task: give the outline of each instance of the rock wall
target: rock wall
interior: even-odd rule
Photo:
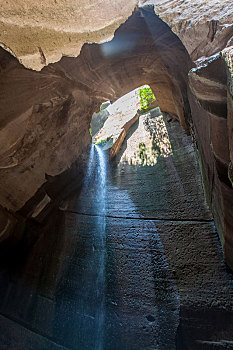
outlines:
[[[197,147],[199,153],[208,200],[212,209],[227,262],[232,269],[233,267],[232,251],[233,247],[233,237],[232,233],[233,225],[233,192],[231,180],[231,174],[232,164],[230,161],[230,153],[232,156],[232,96],[231,73],[224,57],[230,55],[231,51],[230,49],[224,52],[217,58],[211,61],[208,65],[190,72],[189,77],[189,87],[190,85],[189,99],[192,112],[193,126]]]
[[[233,218],[232,214],[233,202],[232,180],[233,176],[232,155],[233,122],[232,75],[233,16],[231,1],[180,1],[141,1],[141,6],[153,3],[155,13],[169,25],[173,32],[177,34],[188,51],[192,59],[200,69],[194,71],[189,74],[189,101],[191,108],[192,119],[190,122],[193,135],[196,140],[207,196],[214,215],[215,220],[224,251],[226,260],[230,267],[233,268],[232,250],[233,246]]]
[[[232,1],[230,0],[219,1],[205,0],[202,1],[198,0],[188,1],[190,0],[180,0],[176,1],[170,0],[141,0],[140,2],[141,6],[151,4],[155,5],[154,6],[155,13],[170,26],[174,33],[178,35],[194,61],[199,60],[198,63],[228,47],[233,45],[232,30],[233,32],[233,24]]]
[[[154,14],[152,8],[141,10],[137,10],[116,32],[113,40],[103,44],[86,44],[77,58],[63,57],[60,62],[49,66],[37,72],[24,68],[18,61],[7,52],[1,49],[1,77],[0,84],[1,92],[0,123],[1,127],[0,134],[2,141],[1,157],[0,204],[9,210],[14,212],[23,208],[39,190],[43,186],[47,183],[52,182],[52,178],[69,169],[90,143],[89,124],[93,113],[104,100],[115,100],[135,88],[144,84],[149,84],[157,97],[158,103],[161,109],[176,116],[185,128],[185,115],[188,116],[186,85],[188,72],[192,66],[191,61],[185,48],[169,27]]]
[[[63,55],[78,56],[84,42],[101,42],[106,41],[113,37],[114,32],[131,14],[138,0],[130,0],[126,2],[122,0],[117,0],[114,4],[109,0],[102,1],[98,0],[94,2],[89,0],[65,0],[61,1],[57,0],[48,0],[41,2],[35,2],[31,0],[20,0],[16,2],[8,2],[0,0],[1,11],[0,24],[0,40],[1,46],[11,52],[27,67],[39,70],[49,63],[59,61]]]
[[[73,0],[47,0],[42,3],[36,3],[31,0],[19,0],[13,3],[0,0],[1,9],[0,26],[0,40],[1,46],[13,54],[27,67],[39,70],[49,63],[59,61],[64,55],[77,57],[84,42],[103,42],[109,40],[113,37],[115,31],[131,14],[136,5],[142,6],[152,4],[155,8],[155,13],[170,26],[174,33],[178,35],[193,60],[210,56],[220,51],[226,47],[232,45],[232,15],[231,0],[218,1],[206,0],[202,1],[196,0],[191,2],[187,0],[170,1],[158,0],[131,0],[126,3],[122,0],[117,0],[113,3],[109,0],[102,1],[98,0],[94,2],[82,0],[77,1]]]
[[[80,1],[78,8],[75,0],[66,0],[61,3],[56,0],[37,4],[21,0],[14,4],[1,1],[0,38],[1,46],[10,52],[0,49],[0,139],[2,147],[0,153],[0,205],[13,212],[19,211],[24,216],[33,215],[51,199],[49,188],[59,183],[61,173],[70,169],[72,174],[78,166],[71,167],[90,143],[89,126],[91,116],[105,100],[115,100],[131,90],[143,84],[149,84],[156,96],[161,110],[175,116],[185,129],[190,129],[194,131],[201,159],[207,192],[211,203],[226,255],[230,256],[232,235],[232,216],[228,207],[231,203],[232,162],[232,99],[231,70],[227,68],[224,59],[217,57],[219,51],[232,45],[232,20],[231,1],[168,1],[139,1],[139,8],[130,16],[137,2],[132,0],[126,4],[119,0],[113,4],[108,1],[87,2]],[[194,66],[188,54],[199,66],[205,61],[206,65],[191,74],[189,80],[189,99],[187,95],[188,72]],[[230,49],[223,53],[229,65],[232,65]],[[115,29],[129,17],[129,18],[116,32],[113,40],[109,41]],[[48,63],[58,61],[63,54],[77,57],[64,57],[58,62],[45,67]],[[208,57],[216,54],[216,60],[208,62]],[[23,67],[19,61],[28,67],[42,71],[38,72]],[[4,222],[9,222],[3,208]],[[94,42],[105,42],[102,44],[90,44]],[[146,6],[154,3],[154,8]],[[189,101],[192,109],[191,119]],[[52,198],[56,192],[53,187]],[[232,265],[230,257],[227,262]],[[67,185],[66,180],[60,182]],[[174,33],[178,35],[182,43]]]
[[[231,276],[226,270],[210,213],[204,197],[201,176],[191,137],[185,134],[178,122],[172,121],[170,117],[150,113],[139,118],[130,131],[116,160],[107,167],[108,180],[106,186],[106,198],[98,185],[101,178],[97,152],[94,151],[91,176],[87,181],[88,191],[84,190],[81,194],[74,192],[62,205],[62,210],[56,210],[48,216],[42,226],[32,226],[26,234],[33,236],[40,234],[26,255],[22,247],[12,252],[6,244],[0,246],[0,343],[2,349],[28,350],[95,349],[100,337],[102,349],[165,350],[211,350],[232,349],[233,321],[233,292]],[[149,154],[154,155],[154,165],[148,157],[143,167],[135,158],[133,152],[137,153],[142,142],[151,150]]]

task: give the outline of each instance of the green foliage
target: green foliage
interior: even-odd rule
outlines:
[[[89,128],[89,132],[91,137],[92,137],[92,132],[91,128]]]
[[[157,100],[156,99],[150,87],[145,86],[141,88],[139,92],[140,102],[141,106],[139,110],[145,110],[149,108],[151,103],[152,103]]]
[[[141,161],[142,166],[143,165],[146,164],[147,158],[146,150],[146,146],[145,143],[141,142],[140,141],[139,146],[138,154]]]
[[[96,140],[95,144],[98,145],[105,143],[111,138],[109,137],[105,138],[107,139],[103,139],[99,141]]]

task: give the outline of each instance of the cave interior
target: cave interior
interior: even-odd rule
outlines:
[[[233,246],[232,133],[233,117],[232,88],[232,50],[222,51],[199,67],[180,39],[156,13],[153,6],[137,6],[127,20],[116,30],[112,39],[99,43],[84,43],[77,57],[63,56],[58,62],[47,64],[41,48],[43,68],[37,71],[26,67],[8,50],[0,48],[0,302],[0,350],[104,350],[156,350],[188,350],[233,349]],[[128,93],[148,84],[156,98],[156,106],[139,114],[137,106],[132,104]],[[102,127],[106,129],[103,139],[109,141],[93,144],[90,129],[99,131]],[[123,100],[130,105],[129,110],[122,112]],[[107,101],[112,101],[101,113],[100,106]]]

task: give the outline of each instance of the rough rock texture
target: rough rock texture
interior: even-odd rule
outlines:
[[[88,131],[91,115],[104,100],[114,100],[140,85],[146,83],[151,86],[162,110],[174,115],[179,119],[183,127],[192,124],[186,90],[187,86],[187,75],[192,65],[185,46],[195,61],[199,64],[209,56],[232,44],[232,20],[231,1],[161,1],[141,1],[140,5],[154,4],[156,13],[171,26],[184,43],[184,47],[168,26],[154,14],[154,10],[150,6],[135,10],[134,14],[117,31],[114,39],[101,45],[93,44],[85,44],[78,58],[62,58],[60,62],[49,66],[37,72],[25,69],[20,63],[2,48],[0,53],[0,139],[2,146],[0,153],[0,205],[13,212],[20,210],[21,215],[34,216],[50,203],[49,186],[52,186],[53,178],[71,167],[90,142],[90,137]],[[35,4],[28,0],[13,3],[2,2],[0,28],[2,46],[12,52],[28,66],[40,69],[47,64],[58,60],[62,53],[77,56],[84,42],[102,42],[110,38],[115,30],[131,13],[136,1],[130,1],[123,5],[120,0],[113,4],[108,1],[95,3],[79,2],[79,8],[75,1],[58,1]],[[224,73],[224,61],[218,58],[213,62],[200,69],[201,75],[193,72],[190,76],[190,101],[192,108],[194,127],[206,178],[206,185],[228,262],[232,266],[230,255],[232,243],[231,185],[233,176],[232,153],[232,80],[230,68]],[[7,224],[9,216],[3,211],[5,226],[1,227],[2,234],[8,236]],[[224,52],[228,65],[232,67],[230,50]],[[91,18],[95,18],[94,32],[90,29],[93,25]],[[228,131],[229,139],[223,137]],[[33,196],[38,196],[33,202]],[[218,71],[223,72],[220,77]],[[210,129],[217,131],[210,133]]]
[[[90,128],[91,136],[94,137],[103,126],[109,115],[107,108],[106,108],[97,113],[95,112],[92,117],[91,123],[90,124]]]
[[[229,144],[230,157],[231,161],[229,164],[228,171],[228,176],[233,185],[233,47],[232,47],[228,49],[225,49],[222,53],[226,63],[227,67],[226,66],[227,82],[227,112],[228,116],[227,121],[228,130]]]
[[[187,137],[178,122],[171,121],[170,116],[165,116],[161,125],[161,116],[147,117],[147,121],[141,117],[125,140],[121,151],[118,155],[116,164],[109,171],[109,179],[105,194],[101,200],[98,178],[100,171],[97,154],[93,160],[92,176],[79,199],[76,192],[63,203],[62,209],[47,218],[39,235],[27,255],[16,247],[17,254],[8,252],[7,246],[2,247],[0,258],[0,342],[2,349],[32,350],[51,349],[93,349],[101,344],[103,348],[114,350],[174,350],[227,349],[226,345],[232,344],[233,306],[232,282],[223,262],[212,218],[204,198],[200,173],[191,137]],[[137,153],[141,141],[148,145],[153,141],[153,148],[162,150],[169,140],[172,152],[168,154],[160,153],[155,166],[130,163],[133,148]],[[160,140],[152,137],[149,127],[156,126],[162,136]],[[32,225],[28,230],[28,234],[36,236],[38,228]]]
[[[106,139],[107,138],[112,138],[113,144],[117,140],[122,130],[122,127],[128,122],[136,115],[139,103],[139,97],[137,89],[136,91],[129,92],[129,93],[123,96],[112,104],[108,106],[107,110],[109,113],[109,115],[103,126],[94,138],[97,143]]]
[[[112,159],[117,155],[126,136],[133,124],[138,120],[139,116],[137,111],[140,106],[139,88],[130,92],[119,99],[108,107],[109,115],[103,126],[99,131],[94,138],[96,144],[100,144],[103,149],[108,151]],[[101,145],[101,141],[105,143]]]
[[[202,61],[211,56],[219,52],[226,47],[233,45],[233,21],[232,0],[191,0],[193,1],[186,0],[170,1],[162,0],[143,0],[139,2],[141,5],[146,4],[153,4],[155,12],[163,20],[167,23],[170,27],[179,37],[188,51],[192,59]]]
[[[21,0],[12,3],[1,0],[0,37],[0,44],[14,54],[26,66],[37,70],[50,63],[57,61],[64,55],[77,57],[84,42],[101,42],[106,41],[113,37],[114,32],[131,14],[136,4],[140,6],[151,4],[155,5],[155,11],[172,29],[180,38],[191,56],[193,60],[210,56],[220,51],[227,46],[232,45],[232,5],[231,0],[196,0],[191,2],[187,0],[170,1],[160,0],[131,0],[126,3],[122,0],[115,0],[114,3],[108,0],[95,2],[82,0],[77,1],[73,0],[48,0],[41,3],[36,3],[31,0]]]
[[[100,142],[104,140],[103,150],[109,150],[110,157],[113,158],[117,155],[126,136],[133,124],[138,120],[139,116],[146,112],[144,109],[140,110],[141,106],[139,94],[139,89],[135,89],[122,97],[108,107],[109,115],[102,128],[96,135],[94,138],[96,144],[102,143]],[[155,109],[155,113],[160,113],[160,108],[159,108],[156,100],[152,100],[154,101],[148,106],[147,110]]]
[[[161,109],[176,116],[185,127],[185,118],[189,113],[186,90],[187,74],[192,65],[187,52],[182,44],[165,23],[156,17],[152,9],[136,10],[125,24],[118,29],[113,40],[101,45],[93,44],[84,46],[78,58],[62,58],[60,62],[44,68],[41,72],[37,72],[25,69],[15,58],[2,49],[0,62],[1,68],[0,85],[1,97],[0,114],[1,138],[3,146],[1,150],[0,169],[1,174],[0,187],[0,204],[10,210],[15,211],[23,207],[31,198],[45,183],[52,182],[52,177],[68,169],[90,142],[89,125],[93,112],[99,109],[99,105],[105,100],[115,100],[135,88],[144,84],[149,84],[156,96]]]
[[[190,137],[185,136],[178,123],[172,121],[169,116],[156,116],[152,118],[139,119],[138,125],[134,127],[126,139],[124,146],[117,157],[118,165],[117,172],[112,171],[113,183],[117,188],[124,189],[136,205],[136,211],[132,206],[130,217],[136,217],[138,212],[145,218],[157,218],[154,224],[163,245],[165,255],[178,291],[180,307],[180,322],[176,337],[176,349],[182,350],[190,349],[199,350],[231,348],[232,344],[232,323],[233,319],[232,308],[232,287],[228,287],[228,279],[222,257],[219,253],[219,244],[216,231],[209,212],[203,199],[203,190],[196,157]],[[140,155],[140,142],[146,144],[147,160],[142,167],[132,152],[137,152],[136,157]],[[113,215],[124,217],[124,211],[117,210]],[[122,200],[116,195],[116,208]],[[151,163],[151,155],[155,156],[156,162]],[[115,205],[110,204],[111,210]]]
[[[202,166],[207,195],[210,204],[213,211],[215,220],[223,247],[227,263],[233,268],[232,252],[233,246],[233,237],[232,233],[233,223],[233,192],[231,180],[230,152],[232,154],[232,96],[231,74],[224,58],[225,53],[209,63],[208,65],[193,71],[189,74],[189,81],[190,89],[189,98],[192,112],[193,126]]]
[[[113,37],[114,32],[131,14],[137,2],[136,0],[130,0],[126,2],[123,0],[118,0],[113,3],[109,0],[98,0],[94,2],[90,0],[62,0],[48,0],[41,2],[35,2],[31,0],[19,0],[14,2],[1,0],[0,3],[1,8],[0,25],[0,42],[2,46],[11,52],[27,67],[39,70],[44,66],[52,62],[58,61],[63,55],[78,56],[83,43],[88,42],[101,42],[109,40]]]

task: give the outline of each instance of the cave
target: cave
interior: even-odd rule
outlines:
[[[39,5],[20,1],[17,5],[3,4],[0,58],[0,350],[86,349],[107,350],[170,350],[233,349],[233,189],[232,141],[233,137],[232,68],[233,43],[232,4],[226,0],[223,5],[207,1],[201,7],[197,0],[188,5],[185,1],[129,1],[126,5],[120,0],[113,6],[107,0],[87,5],[81,1],[79,5],[70,0]],[[144,86],[150,86],[156,100],[145,111],[134,107],[125,119],[118,120],[115,109],[110,117],[117,121],[115,126],[105,109]],[[95,135],[108,119],[115,129],[93,143],[92,130]],[[92,120],[98,116],[97,128]],[[90,29],[90,18],[95,29]]]

